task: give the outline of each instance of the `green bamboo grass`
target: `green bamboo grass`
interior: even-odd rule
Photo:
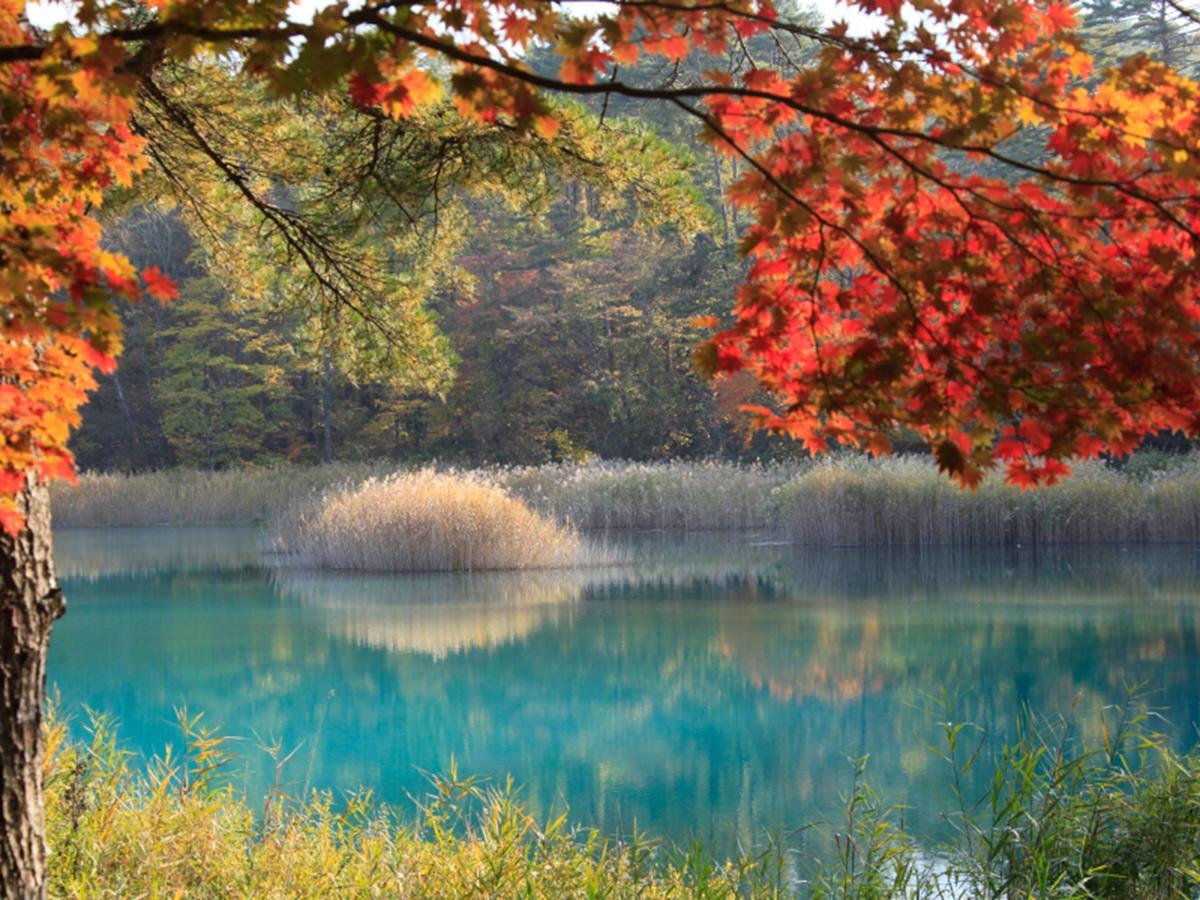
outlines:
[[[844,454],[807,463],[740,466],[722,462],[625,463],[613,462],[470,470],[459,475],[498,486],[539,513],[578,530],[635,529],[703,530],[769,529],[800,545],[918,547],[988,545],[1045,545],[1069,543],[1200,542],[1200,456],[1138,459],[1120,468],[1096,462],[1078,464],[1072,476],[1055,487],[1020,492],[993,475],[977,491],[961,491],[938,472],[928,457],[904,456],[876,460]],[[341,464],[332,466],[199,472],[176,470],[135,475],[84,474],[76,486],[57,485],[54,490],[55,523],[63,527],[269,521],[338,487],[348,487],[399,472],[423,471],[426,478],[438,477],[438,469],[407,470],[381,464]]]

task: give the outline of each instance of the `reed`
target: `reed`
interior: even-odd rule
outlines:
[[[770,501],[772,492],[807,468],[807,464],[739,465],[730,462],[672,462],[654,463],[604,462],[493,469],[492,476],[536,509],[587,530],[634,529],[708,530],[765,528],[775,524]]]
[[[461,474],[478,486],[490,485],[523,502],[533,511],[577,530],[650,529],[689,531],[728,529],[769,529],[800,545],[923,547],[986,545],[1045,545],[1069,543],[1159,543],[1200,541],[1200,456],[1159,458],[1149,454],[1120,467],[1097,462],[1078,464],[1069,479],[1054,487],[1021,492],[993,474],[977,491],[961,491],[938,472],[927,456],[900,456],[876,460],[845,454],[806,463],[744,466],[720,462],[623,463],[612,462],[478,469]],[[416,470],[364,463],[327,466],[201,472],[176,470],[135,475],[84,474],[76,486],[57,485],[52,493],[56,525],[101,526],[270,521],[337,488],[350,488],[394,475],[432,478],[455,470],[428,468]]]
[[[72,742],[62,721],[51,721],[47,736],[47,827],[51,853],[49,894],[55,897],[249,897],[276,898],[383,897],[492,898],[635,897],[649,899],[781,895],[779,873],[753,859],[717,865],[698,853],[669,858],[658,844],[637,836],[620,842],[572,827],[564,816],[538,820],[523,806],[511,784],[492,788],[474,778],[436,777],[411,818],[374,804],[366,791],[336,802],[331,794],[315,792],[303,799],[290,797],[281,780],[258,807],[232,786],[236,759],[231,741],[204,729],[198,717],[179,716],[187,750],[135,767],[105,718],[92,719],[87,743]],[[278,748],[267,746],[279,776],[286,762]]]
[[[422,470],[377,478],[335,489],[289,508],[277,520],[272,531],[277,550],[304,566],[331,570],[393,572],[425,572],[557,568],[591,562],[589,551],[576,531],[534,511],[493,482],[476,475]]]
[[[243,523],[267,521],[292,504],[339,484],[362,481],[395,470],[392,465],[352,463],[323,466],[246,467],[216,471],[175,469],[134,474],[89,472],[81,474],[76,485],[57,482],[52,487],[52,504],[56,526],[146,526],[168,524]]]
[[[1133,475],[1097,462],[1078,464],[1070,477],[1056,486],[1023,491],[1005,484],[997,474],[987,478],[977,491],[961,491],[938,472],[927,457],[903,456],[872,460],[862,457],[838,457],[821,461],[773,492],[776,524],[802,545],[908,547],[991,545],[1045,545],[1075,543],[1107,543],[1194,542],[1200,539],[1200,466],[1195,459],[1166,471]]]

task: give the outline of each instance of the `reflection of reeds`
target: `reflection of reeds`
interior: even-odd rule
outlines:
[[[276,572],[273,579],[281,596],[324,612],[330,630],[359,644],[395,652],[418,652],[437,658],[470,649],[496,647],[515,642],[541,627],[557,623],[579,597],[588,578],[593,577],[595,571],[568,569],[390,576],[331,574],[285,568]]]
[[[54,537],[56,570],[60,578],[92,581],[115,575],[147,575],[164,572],[241,569],[259,565],[263,538],[256,526],[192,526],[111,529],[56,529]]]
[[[1124,603],[1191,604],[1200,599],[1200,553],[1173,547],[1072,546],[1048,547],[820,548],[779,541],[763,531],[732,536],[720,533],[660,534],[611,534],[599,553],[614,563],[581,569],[571,577],[590,592],[659,586],[665,588],[697,587],[724,595],[732,585],[757,585],[758,590],[794,601],[841,602],[849,600],[937,600],[959,604],[1120,604]],[[288,560],[261,554],[265,536],[254,526],[178,526],[137,529],[60,529],[55,534],[57,566],[60,576],[95,580],[106,576],[276,566]],[[416,579],[379,577],[381,583],[418,583]],[[484,599],[485,587],[462,589]],[[462,585],[477,581],[463,577]]]

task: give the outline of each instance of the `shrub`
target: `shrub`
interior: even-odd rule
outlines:
[[[575,565],[589,561],[588,551],[576,531],[538,514],[497,485],[475,475],[425,470],[369,480],[328,492],[315,501],[301,502],[284,513],[273,528],[278,550],[301,564],[318,568],[357,571],[456,571],[545,568]]]

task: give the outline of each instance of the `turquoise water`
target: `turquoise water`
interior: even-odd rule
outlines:
[[[1020,703],[1046,714],[1074,714],[1079,734],[1099,733],[1098,710],[1141,682],[1183,747],[1200,719],[1200,555],[1191,547],[889,555],[855,550],[808,551],[739,534],[640,537],[628,565],[586,571],[462,576],[336,577],[276,567],[261,556],[255,529],[217,527],[62,531],[55,539],[69,608],[51,643],[50,679],[80,728],[85,707],[115,715],[129,749],[148,756],[180,742],[174,710],[204,711],[204,721],[239,739],[235,779],[256,795],[271,783],[270,766],[258,743],[275,740],[294,755],[284,771],[285,790],[372,788],[379,799],[404,805],[426,791],[426,772],[444,772],[455,760],[461,773],[514,778],[531,804],[544,813],[569,804],[573,820],[620,835],[636,826],[679,842],[698,836],[719,850],[834,816],[854,774],[850,758],[869,754],[868,777],[887,800],[907,803],[906,822],[919,832],[934,833],[951,803],[944,766],[926,746],[939,735],[930,698],[951,690],[956,716],[977,723],[999,739],[1011,733]]]

